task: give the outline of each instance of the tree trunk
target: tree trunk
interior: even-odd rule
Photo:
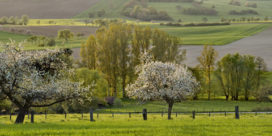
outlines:
[[[227,95],[225,95],[226,99],[227,102],[229,98],[229,96]]]
[[[210,68],[209,66],[208,77],[208,81],[209,79],[208,84],[209,84],[208,87],[208,100],[210,100],[211,86],[211,82],[210,84],[211,79],[210,74]]]
[[[249,100],[248,95],[248,90],[246,88],[245,93],[245,100],[248,101]]]
[[[171,116],[172,108],[174,103],[173,102],[169,102],[168,105],[168,120],[171,120]]]
[[[123,77],[122,88],[123,94],[123,98],[127,98],[125,90],[126,85],[126,81],[124,80],[127,78]]]
[[[19,115],[18,113],[15,123],[17,124],[25,122],[24,121],[25,115],[28,110],[24,109],[20,109],[19,111]]]

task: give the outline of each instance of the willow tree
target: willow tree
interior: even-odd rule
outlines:
[[[19,108],[19,113],[16,119],[16,123],[23,123],[26,112],[28,112],[31,107],[45,107],[53,105],[57,103],[63,102],[70,99],[81,98],[84,94],[88,92],[88,88],[81,88],[81,84],[76,82],[71,82],[67,76],[73,73],[67,68],[67,64],[63,61],[62,56],[65,52],[58,50],[32,51],[23,51],[21,46],[18,46],[13,42],[4,45],[0,45],[5,49],[0,53],[0,94],[4,95],[10,101]]]
[[[128,96],[132,98],[140,99],[144,101],[149,100],[165,100],[168,105],[168,119],[171,119],[172,108],[175,102],[180,102],[185,99],[189,96],[193,95],[198,85],[197,81],[187,69],[186,67],[177,64],[171,63],[165,63],[156,61],[154,62],[151,61],[144,64],[139,68],[139,75],[137,79],[133,84],[129,85],[127,89],[128,91]]]
[[[200,64],[200,68],[202,68],[203,69],[206,81],[206,83],[208,86],[207,93],[208,91],[208,100],[210,100],[211,90],[211,72],[213,71],[215,64],[216,58],[218,54],[213,47],[205,45],[203,50],[201,56],[197,58]]]

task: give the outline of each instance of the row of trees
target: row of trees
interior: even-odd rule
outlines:
[[[126,93],[125,88],[127,84],[132,82],[137,77],[135,73],[136,69],[136,66],[140,64],[140,56],[145,52],[150,52],[154,58],[156,60],[164,62],[180,62],[183,58],[185,53],[179,51],[179,47],[178,45],[179,39],[175,37],[171,36],[164,32],[157,29],[153,30],[148,27],[142,28],[142,27],[119,23],[111,24],[106,27],[102,27],[97,31],[95,36],[91,35],[88,39],[86,43],[82,44],[81,49],[81,60],[83,65],[91,69],[97,69],[103,72],[106,76],[110,89],[111,89],[110,93],[113,97],[118,95],[117,85],[121,82],[123,97],[126,97]]]
[[[87,87],[85,88],[81,86],[81,83],[70,80],[74,75],[74,73],[70,66],[68,62],[67,56],[71,55],[71,52],[68,50],[54,50],[32,51],[24,51],[21,45],[17,45],[13,40],[11,43],[1,44],[3,50],[0,54],[0,98],[4,100],[8,100],[14,104],[18,110],[18,114],[16,119],[16,123],[23,123],[26,113],[29,112],[30,108],[36,107],[38,108],[42,107],[46,107],[62,102],[74,99],[82,100],[78,98],[85,98],[89,101],[91,97],[85,97],[90,95],[91,93]]]
[[[202,6],[199,4],[193,4],[193,7],[185,8],[177,8],[178,11],[184,14],[193,15],[204,15],[215,16],[219,13],[213,8],[209,8]]]
[[[225,18],[221,18],[221,22],[248,22],[261,21],[262,19],[258,17],[243,17],[239,18],[229,18],[231,19]],[[263,21],[269,21],[269,17],[267,16],[263,18]]]
[[[8,24],[13,25],[27,25],[29,21],[29,17],[26,15],[24,15],[20,18],[19,19],[16,15],[16,17],[12,16],[8,17],[4,16],[5,17],[0,18],[0,25],[4,25]]]
[[[219,85],[220,88],[228,101],[231,96],[231,100],[239,100],[239,95],[243,94],[245,100],[249,100],[249,97],[252,96],[258,97],[258,94],[262,93],[260,87],[264,85],[263,79],[262,75],[266,68],[263,58],[248,55],[232,54],[228,54],[216,63],[216,59],[218,54],[213,48],[209,46],[205,46],[201,56],[197,59],[200,63],[197,69],[203,78],[199,78],[203,85],[203,87],[207,92],[209,100],[211,93],[211,88],[212,76]],[[212,88],[215,89],[217,88]]]

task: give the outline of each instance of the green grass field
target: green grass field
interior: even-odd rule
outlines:
[[[252,111],[259,108],[263,109],[268,108],[272,109],[272,104],[271,102],[267,102],[247,101],[226,101],[222,99],[223,100],[210,100],[212,101],[204,100],[200,100],[190,101],[190,100],[179,103],[175,103],[173,107],[173,112],[187,112],[198,111],[202,112],[217,111],[234,111],[234,106],[239,106],[240,111]],[[158,101],[142,103],[135,101],[123,101],[122,106],[123,107],[118,107],[103,109],[98,109],[97,112],[141,112],[145,107],[148,111],[153,112],[167,112],[167,103],[163,101]]]
[[[29,120],[26,115],[25,124],[16,125],[14,124],[15,116],[12,117],[12,121],[9,121],[9,116],[0,116],[0,136],[51,136],[81,136],[85,135],[98,136],[109,136],[107,135],[116,136],[180,136],[203,136],[207,135],[211,136],[215,135],[226,136],[230,135],[235,136],[254,136],[258,135],[265,136],[270,136],[272,133],[271,127],[272,127],[272,114],[259,114],[256,116],[253,114],[240,114],[240,120],[234,119],[234,115],[229,113],[226,117],[223,115],[211,115],[211,118],[207,115],[202,115],[196,114],[196,119],[193,120],[190,114],[179,114],[177,117],[173,114],[173,120],[167,120],[167,116],[148,114],[148,120],[143,122],[141,114],[132,114],[131,118],[127,115],[115,115],[113,119],[112,114],[99,114],[98,119],[95,113],[95,122],[89,122],[89,114],[84,114],[84,119],[82,120],[80,114],[68,114],[67,119],[64,118],[64,115],[57,115],[51,114],[47,115],[47,119],[45,119],[44,115],[35,115],[35,123],[30,125]]]
[[[158,28],[169,33],[170,34],[181,38],[181,39],[180,43],[186,45],[224,45],[235,41],[255,34],[263,31],[268,28],[272,26],[271,24],[236,24],[238,25],[217,26],[197,27],[174,27],[155,25],[150,25],[154,28]]]
[[[258,0],[250,1],[249,2],[257,4],[257,8],[255,8],[245,7],[245,2],[246,4],[247,0],[238,0],[241,2],[241,6],[239,6],[229,5],[230,0],[206,0],[202,5],[202,6],[210,8],[214,5],[216,10],[218,11],[218,15],[214,16],[192,15],[186,15],[182,13],[179,12],[176,7],[178,5],[184,8],[192,7],[192,3],[180,2],[148,2],[148,6],[154,7],[156,9],[160,11],[162,10],[168,12],[169,15],[175,20],[181,19],[185,22],[201,22],[203,17],[207,17],[210,22],[216,22],[220,21],[222,17],[232,19],[232,18],[251,17],[258,17],[262,20],[263,20],[265,16],[271,16],[271,12],[272,2],[271,0],[256,1]],[[83,12],[76,16],[74,17],[77,18],[81,18],[88,17],[88,13],[92,12],[96,12],[104,9],[106,12],[105,18],[127,18],[122,15],[121,16],[121,11],[127,1],[128,0],[100,0],[99,2],[87,10]],[[230,15],[228,14],[230,10],[246,10],[249,9],[255,10],[260,14],[258,15]]]
[[[29,37],[28,35],[15,34],[11,33],[5,32],[0,31],[0,42],[9,42],[11,38],[13,40],[14,40],[18,42],[23,41]]]

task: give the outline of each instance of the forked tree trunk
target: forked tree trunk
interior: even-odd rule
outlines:
[[[172,120],[171,119],[172,108],[174,103],[173,102],[169,102],[168,105],[168,120]]]
[[[25,122],[24,121],[25,115],[28,110],[26,109],[20,109],[19,111],[19,115],[18,113],[15,123],[17,124]]]
[[[227,100],[228,102],[229,96],[230,95],[225,95],[226,102]]]

